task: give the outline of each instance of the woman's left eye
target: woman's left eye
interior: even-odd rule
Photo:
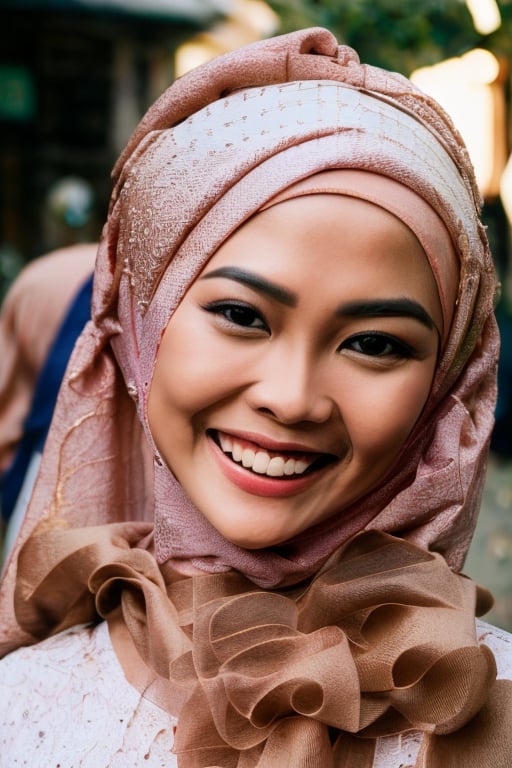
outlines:
[[[387,334],[373,332],[371,333],[363,333],[352,336],[344,341],[339,349],[348,349],[369,357],[388,358],[407,358],[412,357],[413,351],[409,345],[402,341],[394,337]]]

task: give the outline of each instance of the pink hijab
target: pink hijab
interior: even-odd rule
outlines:
[[[37,526],[39,531],[80,528],[126,521],[154,521],[154,536],[145,537],[152,525],[141,526],[140,545],[153,551],[158,563],[186,560],[207,573],[235,569],[265,589],[295,583],[315,573],[335,550],[357,532],[367,528],[392,533],[443,555],[456,570],[461,567],[473,532],[480,501],[495,395],[495,369],[498,343],[493,308],[496,286],[493,265],[479,214],[479,198],[466,150],[444,111],[403,77],[360,63],[354,51],[338,43],[327,30],[312,29],[258,43],[214,61],[178,80],[148,111],[116,165],[110,211],[99,250],[93,298],[93,318],[78,341],[65,378],[36,487],[17,546],[6,568],[0,602],[7,648],[18,642],[11,609],[18,551]],[[276,548],[252,553],[229,543],[195,509],[156,452],[146,422],[147,397],[161,334],[184,293],[218,247],[243,221],[292,186],[313,175],[337,169],[352,169],[372,175],[377,203],[384,205],[385,183],[401,189],[396,195],[398,214],[407,221],[409,201],[417,198],[436,224],[439,242],[425,234],[424,243],[439,287],[445,319],[445,338],[428,405],[392,471],[377,488],[347,510]],[[347,193],[373,199],[361,173],[347,176]],[[409,226],[421,237],[421,217],[409,216]]]

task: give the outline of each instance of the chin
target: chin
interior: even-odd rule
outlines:
[[[283,536],[264,536],[260,533],[253,535],[241,536],[240,534],[236,535],[230,535],[229,532],[217,529],[223,537],[233,544],[243,549],[252,550],[260,550],[279,545],[285,542],[290,536],[281,535]]]

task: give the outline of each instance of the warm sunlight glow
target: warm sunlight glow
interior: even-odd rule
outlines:
[[[463,65],[465,78],[470,82],[476,85],[480,84],[482,85],[494,83],[498,79],[500,72],[500,63],[490,51],[483,49],[475,49],[470,51],[460,58]]]
[[[202,35],[195,39],[185,43],[178,47],[175,54],[175,76],[179,77],[198,66],[210,60],[221,52],[214,43]]]
[[[464,139],[474,166],[479,187],[484,197],[490,197],[499,194],[499,180],[506,161],[506,128],[505,109],[503,88],[500,80],[500,63],[491,52],[481,49],[475,49],[460,57],[447,60],[431,67],[426,67],[418,70],[411,75],[411,80],[423,90],[434,97],[449,113]]]
[[[201,33],[178,48],[175,57],[175,73],[177,78],[193,68],[210,60],[214,57],[271,35],[276,31],[279,20],[274,11],[262,0],[234,0],[228,17],[206,32]]]
[[[483,35],[490,34],[498,29],[501,25],[501,15],[496,0],[466,0],[466,4],[472,17],[474,26],[477,32]]]

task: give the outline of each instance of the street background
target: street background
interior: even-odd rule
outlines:
[[[499,459],[495,456],[491,456],[481,511],[476,531],[465,566],[464,572],[482,585],[491,590],[495,599],[493,610],[485,616],[484,620],[497,625],[512,632],[512,460]]]

